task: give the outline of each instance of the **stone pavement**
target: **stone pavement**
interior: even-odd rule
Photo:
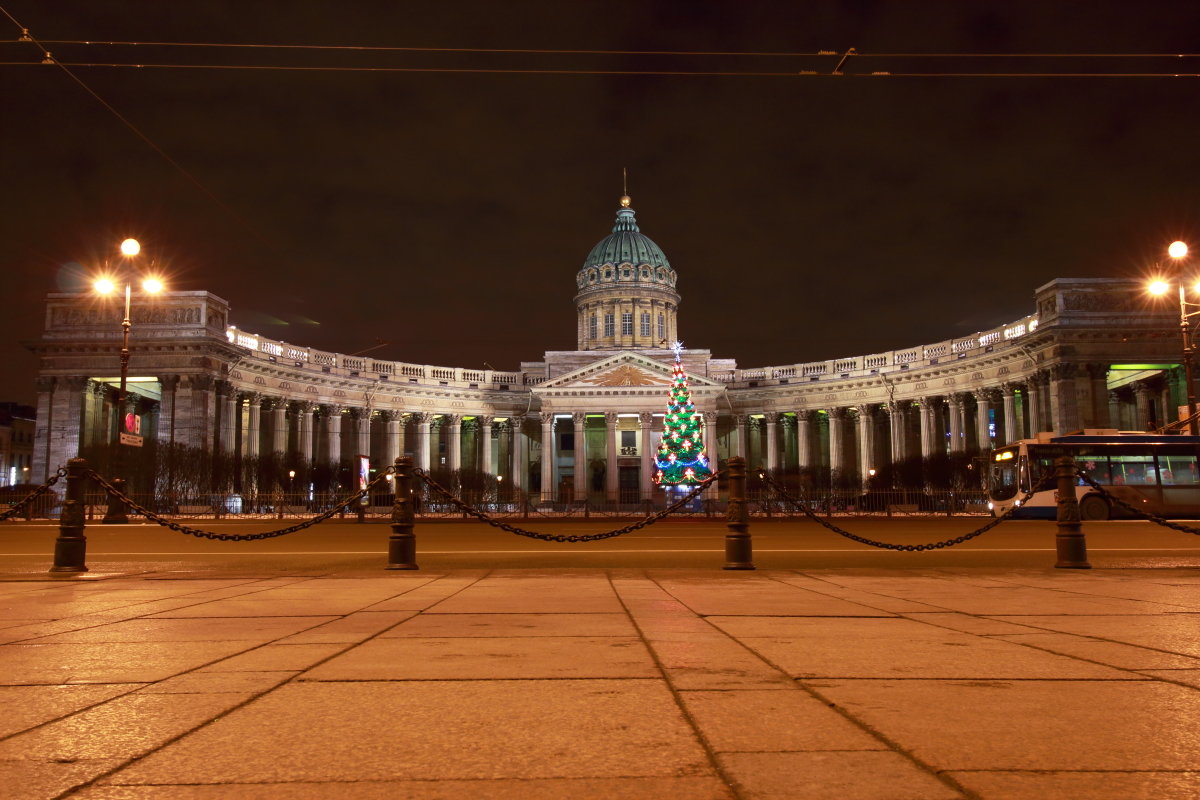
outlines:
[[[1176,568],[1075,571],[863,570],[744,572],[673,570],[543,570],[243,574],[189,571],[0,581],[0,795],[9,798],[75,797],[96,800],[247,798],[520,798],[838,798],[1195,798],[1200,791],[1200,570]]]

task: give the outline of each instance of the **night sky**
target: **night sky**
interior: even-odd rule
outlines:
[[[323,349],[426,364],[511,369],[549,349],[575,348],[574,274],[616,216],[624,166],[641,230],[661,246],[679,275],[681,337],[749,368],[887,351],[966,334],[1031,314],[1035,287],[1058,277],[1141,277],[1177,237],[1200,244],[1200,79],[1192,77],[878,77],[869,72],[1200,72],[1200,58],[1053,59],[881,58],[870,53],[1184,54],[1199,51],[1200,3],[1060,2],[496,2],[165,2],[0,0],[2,7],[62,62],[523,70],[779,72],[785,77],[624,75],[71,67],[71,71],[188,173],[184,175],[57,66],[38,64],[42,52],[0,14],[0,85],[5,202],[0,221],[0,262],[7,292],[0,322],[0,400],[33,401],[36,360],[21,344],[41,333],[45,293],[77,290],[125,236],[137,236],[175,289],[205,289],[231,302],[234,323],[251,332]],[[63,40],[442,48],[810,53],[857,48],[841,76],[829,76],[838,58],[803,56],[475,53],[72,45]]]

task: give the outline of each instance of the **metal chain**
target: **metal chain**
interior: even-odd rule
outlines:
[[[345,498],[325,512],[303,522],[281,529],[251,534],[230,534],[207,531],[182,525],[173,520],[167,519],[144,507],[114,487],[95,471],[89,468],[85,473],[94,480],[110,495],[129,506],[132,510],[142,515],[148,520],[169,529],[199,538],[223,541],[252,541],[278,537],[309,528],[327,520],[356,501],[366,497],[375,486],[386,480],[387,476],[394,472],[394,467],[390,466],[381,471],[379,475],[360,491]]]
[[[966,542],[979,536],[1011,518],[1015,511],[1027,502],[1050,481],[1044,480],[1036,486],[1007,511],[975,531],[950,539],[926,544],[904,545],[882,542],[859,536],[843,529],[816,515],[807,504],[793,497],[770,476],[765,474],[760,477],[782,497],[800,509],[805,515],[841,536],[877,548],[897,551],[916,552],[946,548]]]
[[[1110,502],[1135,515],[1148,520],[1164,527],[1195,535],[1200,535],[1200,530],[1189,526],[1171,522],[1164,518],[1140,509],[1105,490],[1103,486],[1099,484],[1081,470],[1077,470],[1077,475],[1085,482]]]
[[[60,478],[65,477],[67,473],[65,468],[59,468],[56,473],[44,484],[34,489],[31,493],[4,512],[0,514],[0,521],[8,520],[22,511],[37,498],[48,493],[53,486],[57,483]]]
[[[662,510],[626,527],[596,534],[569,535],[546,534],[528,530],[493,519],[490,515],[463,502],[429,476],[427,472],[421,469],[415,469],[415,474],[432,489],[461,511],[492,526],[513,534],[544,541],[567,543],[587,542],[611,538],[635,531],[656,523],[677,510],[693,499],[722,475],[724,471],[716,473],[698,485],[684,497]]]

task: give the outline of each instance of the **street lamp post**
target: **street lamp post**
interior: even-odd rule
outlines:
[[[1189,247],[1183,241],[1175,241],[1168,248],[1168,253],[1175,263],[1174,275],[1177,283],[1180,314],[1180,327],[1182,339],[1188,426],[1189,434],[1193,436],[1200,435],[1200,422],[1197,418],[1197,412],[1193,371],[1193,360],[1195,348],[1191,328],[1191,318],[1200,314],[1200,303],[1189,302],[1186,295],[1187,289],[1180,273],[1180,265],[1188,253]],[[1163,280],[1156,280],[1151,284],[1149,289],[1152,294],[1159,295],[1165,294],[1170,288],[1169,283]],[[1189,306],[1197,310],[1188,311]]]
[[[123,276],[119,280],[107,275],[95,280],[94,289],[100,295],[110,295],[116,292],[119,284],[124,283],[124,313],[122,323],[122,343],[120,354],[119,384],[116,407],[117,427],[117,447],[114,457],[114,471],[117,475],[112,482],[115,487],[124,492],[126,481],[119,476],[123,469],[123,448],[126,444],[125,435],[133,433],[127,430],[127,417],[125,410],[127,395],[128,369],[130,357],[129,342],[131,327],[131,285],[128,261],[140,253],[140,243],[135,239],[130,238],[123,241],[119,250],[126,260],[126,268],[122,270]],[[102,524],[128,524],[128,510],[126,504],[111,497]],[[153,295],[164,290],[162,281],[153,277],[146,277],[142,283],[142,290]]]

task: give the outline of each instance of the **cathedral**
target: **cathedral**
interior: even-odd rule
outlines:
[[[549,352],[511,372],[425,365],[346,355],[266,338],[230,325],[230,304],[205,290],[132,297],[132,337],[125,408],[118,408],[120,321],[85,294],[52,293],[46,299],[45,330],[31,348],[38,354],[37,417],[31,481],[42,481],[87,446],[117,441],[118,424],[132,420],[142,437],[235,457],[288,454],[315,465],[368,456],[374,469],[409,454],[422,469],[477,470],[537,501],[589,499],[600,503],[660,501],[663,491],[654,484],[654,456],[670,389],[681,292],[688,283],[640,226],[629,197],[622,197],[611,232],[592,247],[576,274],[577,349]],[[813,362],[748,368],[697,347],[681,351],[694,403],[703,420],[702,441],[713,465],[739,454],[752,466],[863,480],[885,464],[938,454],[976,453],[1045,431],[1066,432],[1085,428],[1143,430],[1175,421],[1185,400],[1179,363],[1178,321],[1168,313],[1146,312],[1134,281],[1062,277],[1035,288],[1030,314],[991,330],[897,350]]]

